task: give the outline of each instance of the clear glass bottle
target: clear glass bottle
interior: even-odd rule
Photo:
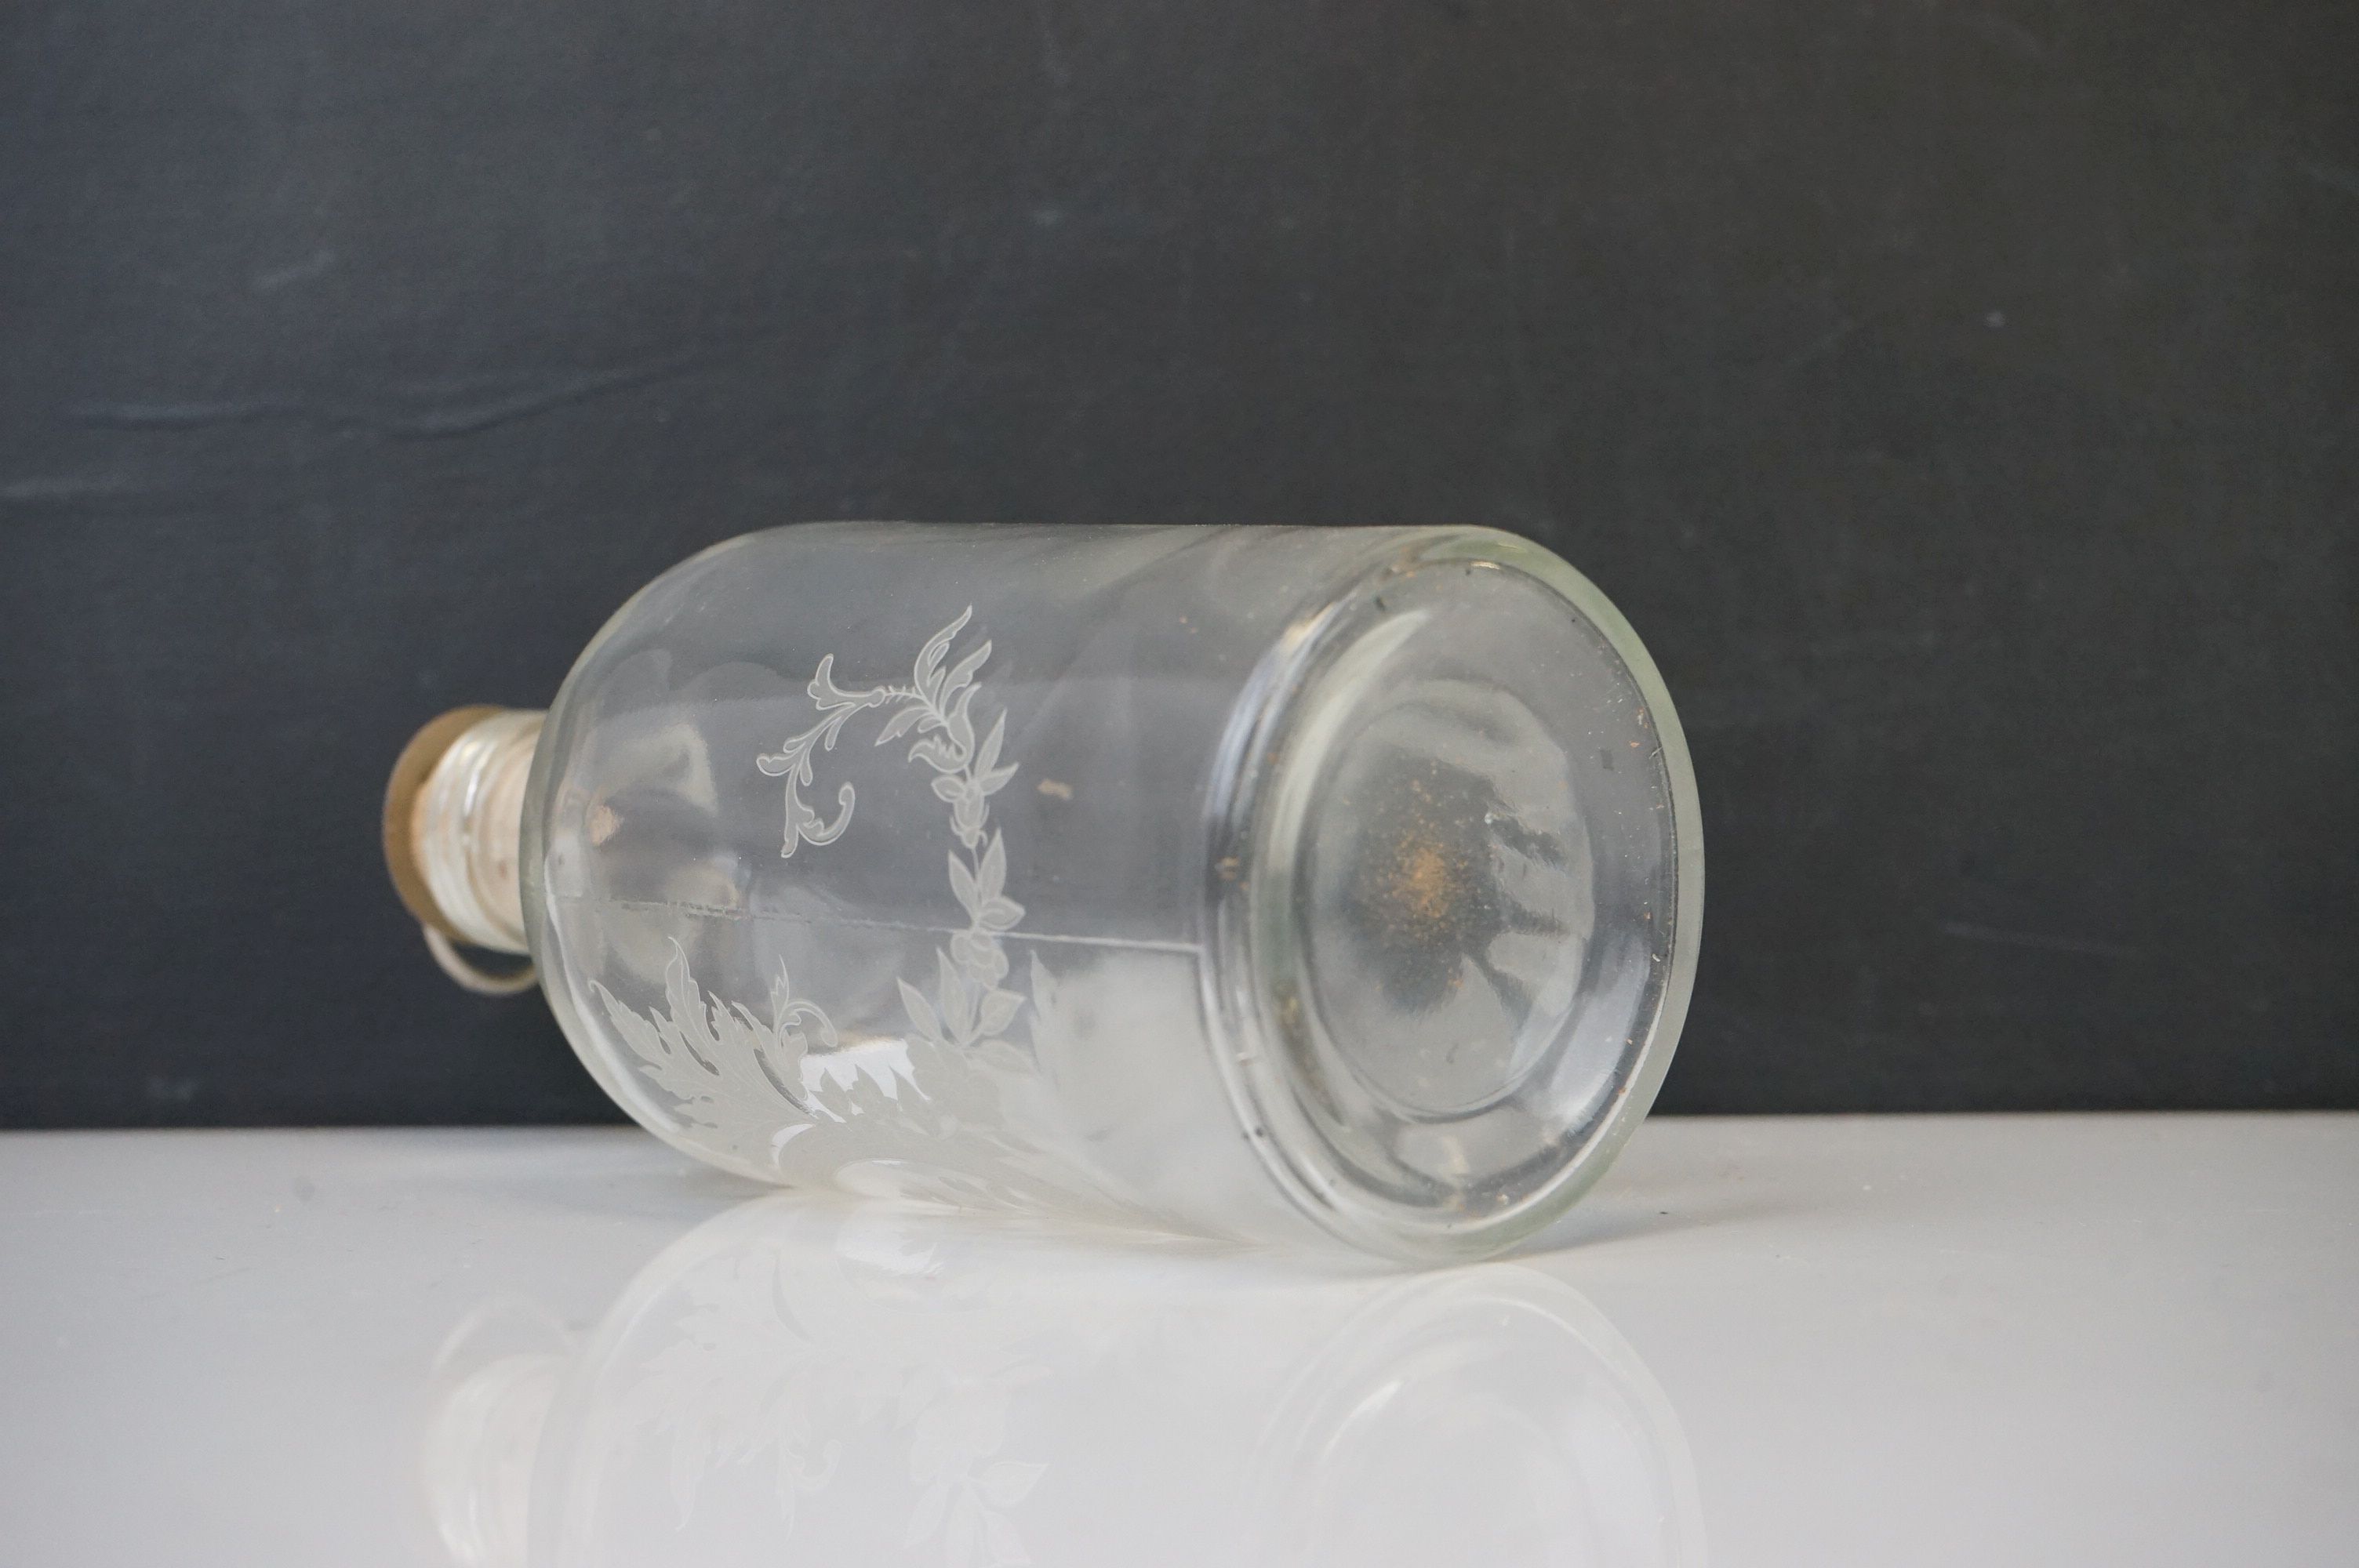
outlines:
[[[397,768],[386,833],[396,881],[453,972],[473,976],[450,943],[530,954],[555,1012],[591,1072],[637,1120],[701,1159],[768,1181],[1079,1212],[1259,1238],[1324,1234],[1417,1260],[1488,1254],[1542,1227],[1598,1177],[1654,1097],[1683,1021],[1698,946],[1702,858],[1692,770],[1667,693],[1635,634],[1597,589],[1549,551],[1492,530],[802,524],[734,540],[682,563],[635,596],[584,652],[547,715],[467,709],[428,726]]]

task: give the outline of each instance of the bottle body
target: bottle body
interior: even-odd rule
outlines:
[[[1701,887],[1692,782],[1660,680],[1603,597],[1544,550],[1481,529],[1105,529],[819,524],[759,534],[706,551],[644,589],[586,650],[539,731],[518,821],[521,921],[550,1002],[591,1072],[638,1121],[700,1157],[766,1181],[914,1193],[959,1204],[1047,1206],[1260,1238],[1326,1233],[1412,1258],[1487,1252],[1543,1224],[1594,1176],[1651,1098],[1685,1010]]]

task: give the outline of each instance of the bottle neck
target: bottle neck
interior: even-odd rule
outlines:
[[[386,799],[385,835],[388,867],[404,902],[423,925],[452,939],[492,951],[527,953],[521,888],[521,822],[530,765],[546,716],[542,711],[478,708],[447,713],[422,730],[397,764]]]

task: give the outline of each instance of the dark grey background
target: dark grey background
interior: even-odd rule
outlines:
[[[1589,571],[1649,638],[1690,727],[1706,804],[1712,890],[1701,982],[1666,1104],[1682,1109],[2359,1105],[2354,532],[2359,466],[2359,5],[2180,0],[2133,5],[1704,0],[19,0],[0,9],[0,1120],[10,1124],[554,1119],[612,1114],[536,1000],[483,1002],[443,982],[383,881],[375,817],[390,758],[417,722],[462,700],[543,704],[583,641],[634,587],[691,549],[755,526],[813,518],[1493,523],[1540,537]]]

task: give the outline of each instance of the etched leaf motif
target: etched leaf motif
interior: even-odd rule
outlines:
[[[979,1010],[977,1033],[984,1037],[995,1037],[1003,1033],[1013,1021],[1022,1005],[1023,999],[1016,993],[995,989],[986,993]]]
[[[922,993],[904,979],[897,981],[900,995],[913,1028],[919,1035],[929,1041],[940,1041],[943,1032],[934,1009]]]
[[[973,770],[979,781],[995,768],[999,753],[1004,742],[1006,715],[1003,711],[986,735],[976,755]]]
[[[773,1022],[766,1025],[745,1010],[710,1000],[694,982],[683,950],[676,944],[665,970],[666,1013],[644,1017],[620,1001],[602,984],[593,984],[593,994],[651,1082],[671,1098],[681,1119],[709,1130],[732,1150],[767,1160],[810,1123],[809,1108],[800,1090],[801,1065],[812,1031],[832,1041],[832,1032],[815,1005],[794,1001],[783,968],[772,987]]]
[[[973,676],[989,656],[994,644],[986,639],[953,666],[944,683],[941,699],[946,701],[956,697]]]
[[[954,850],[947,854],[950,882],[953,892],[962,908],[972,916],[976,914],[984,901],[976,874]]]
[[[918,687],[930,705],[939,705],[942,686],[940,665],[957,633],[962,630],[972,618],[973,611],[971,606],[921,646],[913,672]]]
[[[959,972],[945,949],[937,949],[937,994],[941,1020],[948,1031],[949,1038],[960,1044],[969,1044],[975,1037],[973,1002],[967,981]]]
[[[783,967],[769,986],[766,1022],[745,1008],[704,995],[678,946],[665,972],[662,1012],[638,1012],[600,985],[595,994],[641,1075],[670,1101],[670,1114],[747,1163],[799,1176],[917,1186],[930,1195],[967,1204],[1103,1206],[1107,1196],[1043,1152],[1058,1135],[1036,1120],[1033,1098],[1008,1092],[1030,1064],[1004,1036],[1027,1006],[1025,990],[1005,987],[1010,965],[1001,940],[1022,922],[1024,906],[1006,894],[1009,852],[990,822],[989,798],[1018,771],[1003,761],[1008,714],[994,714],[978,741],[974,711],[992,644],[987,640],[952,659],[956,638],[973,618],[971,605],[925,642],[906,684],[851,689],[838,682],[833,654],[821,658],[806,689],[821,719],[755,762],[761,774],[784,780],[784,856],[836,840],[853,821],[854,788],[840,784],[834,817],[821,817],[803,795],[816,785],[816,754],[832,751],[853,716],[885,709],[876,744],[915,736],[908,757],[929,771],[929,788],[946,806],[955,847],[946,852],[947,881],[968,922],[938,947],[931,981],[895,977],[907,1033],[846,1035],[817,1001],[796,995]]]
[[[1002,835],[994,832],[981,859],[975,876],[975,883],[982,900],[988,902],[998,900],[1005,887],[1006,870],[1006,858]]]
[[[960,761],[952,748],[942,739],[928,738],[919,741],[911,749],[908,759],[925,762],[930,766],[946,773],[960,767]],[[937,786],[942,782],[937,779]]]
[[[971,714],[971,707],[976,689],[970,687],[958,694],[954,705],[949,705],[944,727],[948,739],[963,764],[974,749],[974,736]]]

